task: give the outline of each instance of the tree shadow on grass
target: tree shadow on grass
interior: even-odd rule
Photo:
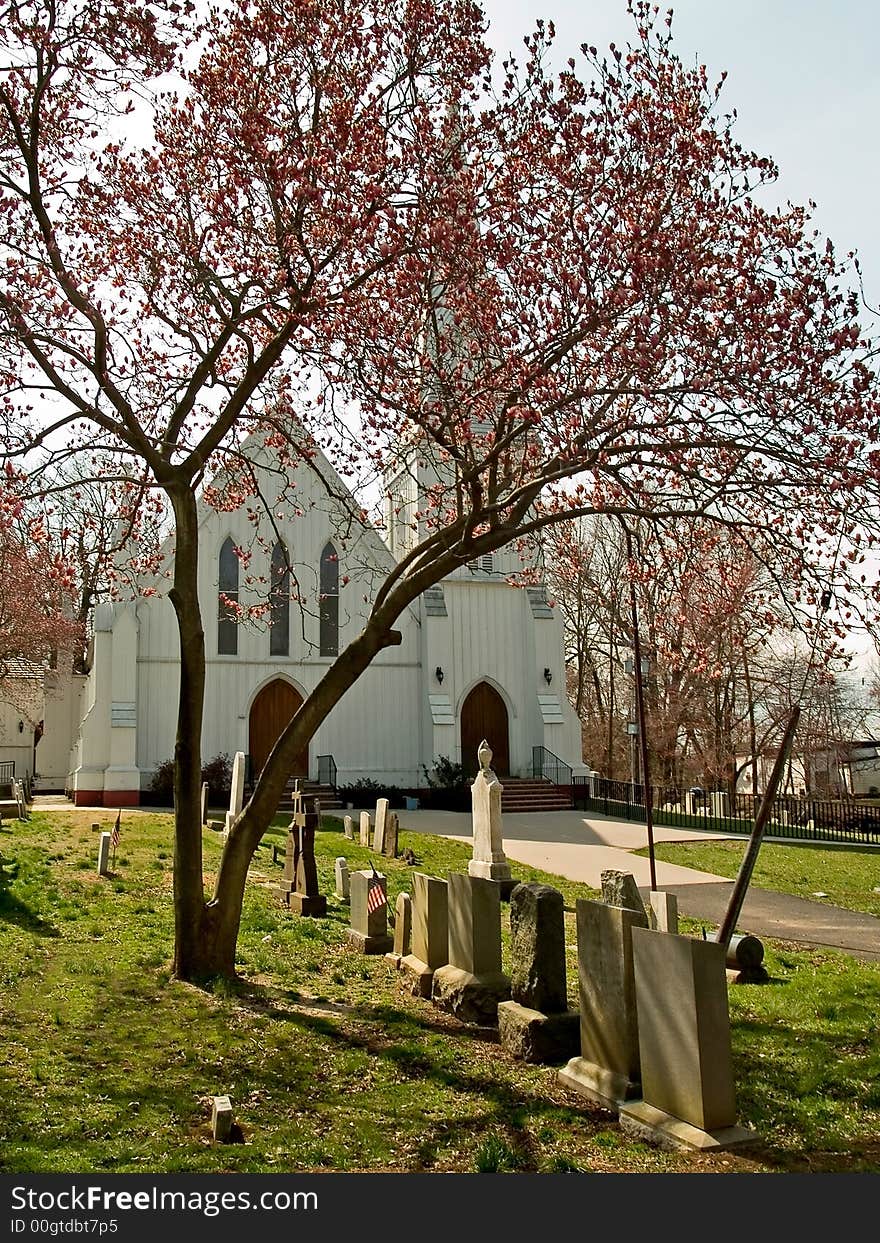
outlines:
[[[9,889],[8,882],[15,879],[17,872],[17,865],[12,865],[11,870],[7,863],[0,874],[0,921],[14,925],[40,936],[55,937],[59,935],[58,929],[41,916]]]

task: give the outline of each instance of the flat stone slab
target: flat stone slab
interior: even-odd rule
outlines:
[[[438,1007],[451,1013],[462,1022],[482,1026],[498,1026],[498,1003],[510,999],[510,980],[501,973],[474,975],[450,964],[437,969],[434,973],[431,998]]]
[[[386,960],[392,965],[395,970],[400,970],[400,966],[403,956],[396,952],[392,951],[385,954]]]
[[[404,986],[415,996],[427,999],[431,999],[434,970],[426,963],[415,955],[410,954],[400,959],[399,968]]]
[[[624,1102],[638,1098],[640,1091],[640,1084],[620,1074],[591,1062],[582,1057],[573,1058],[558,1074],[560,1083],[613,1113],[617,1113]]]
[[[755,1141],[760,1137],[756,1131],[738,1126],[725,1127],[712,1131],[705,1131],[652,1106],[641,1100],[622,1105],[619,1111],[619,1120],[622,1130],[633,1137],[667,1150],[708,1151],[722,1151]]]
[[[370,955],[385,954],[393,950],[393,941],[390,935],[374,936],[368,936],[359,932],[355,929],[349,928],[347,932],[347,942],[349,947],[360,953]]]
[[[578,1011],[567,1011],[550,1015],[521,1005],[513,1000],[499,1003],[497,1011],[500,1043],[517,1059],[534,1064],[542,1064],[564,1062],[576,1055],[580,1045],[580,1017]]]

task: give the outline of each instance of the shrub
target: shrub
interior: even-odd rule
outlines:
[[[397,786],[383,784],[371,778],[363,777],[347,785],[341,785],[337,787],[338,797],[345,803],[351,803],[355,806],[366,807],[374,803],[380,797],[388,798],[390,808],[402,808],[404,804],[404,798],[405,792]]]
[[[221,806],[228,805],[231,791],[232,767],[232,761],[228,753],[222,753],[205,762],[202,768],[202,782],[208,784],[208,797],[209,805]]]
[[[150,782],[149,790],[153,797],[148,802],[160,805],[171,805],[173,800],[174,762],[171,758],[157,765]]]
[[[470,807],[470,782],[463,766],[445,756],[436,758],[432,771],[423,765],[423,769],[428,787],[428,792],[422,798],[422,804],[427,808],[438,810],[467,811]]]

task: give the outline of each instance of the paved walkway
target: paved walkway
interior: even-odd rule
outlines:
[[[650,889],[649,858],[630,853],[646,846],[645,826],[592,813],[562,811],[536,814],[512,813],[504,816],[504,847],[509,859],[600,888],[603,869],[631,871],[644,894]],[[758,936],[841,949],[867,961],[880,961],[880,919],[817,902],[750,886],[738,923],[738,930]],[[734,884],[730,879],[657,860],[657,886],[677,895],[680,914],[717,927],[721,922]],[[401,827],[417,832],[436,834],[467,841],[473,836],[469,814],[418,810],[398,812]],[[745,842],[742,836],[655,826],[654,840],[677,842],[725,839]]]

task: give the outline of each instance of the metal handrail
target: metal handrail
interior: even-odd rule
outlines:
[[[572,782],[573,769],[544,746],[533,746],[532,770],[534,779],[545,778],[555,784],[570,786]]]
[[[0,782],[11,782],[15,776],[15,760],[9,761],[0,761]]]
[[[337,783],[337,767],[333,755],[317,756],[318,772],[318,784],[330,786],[335,790]]]

